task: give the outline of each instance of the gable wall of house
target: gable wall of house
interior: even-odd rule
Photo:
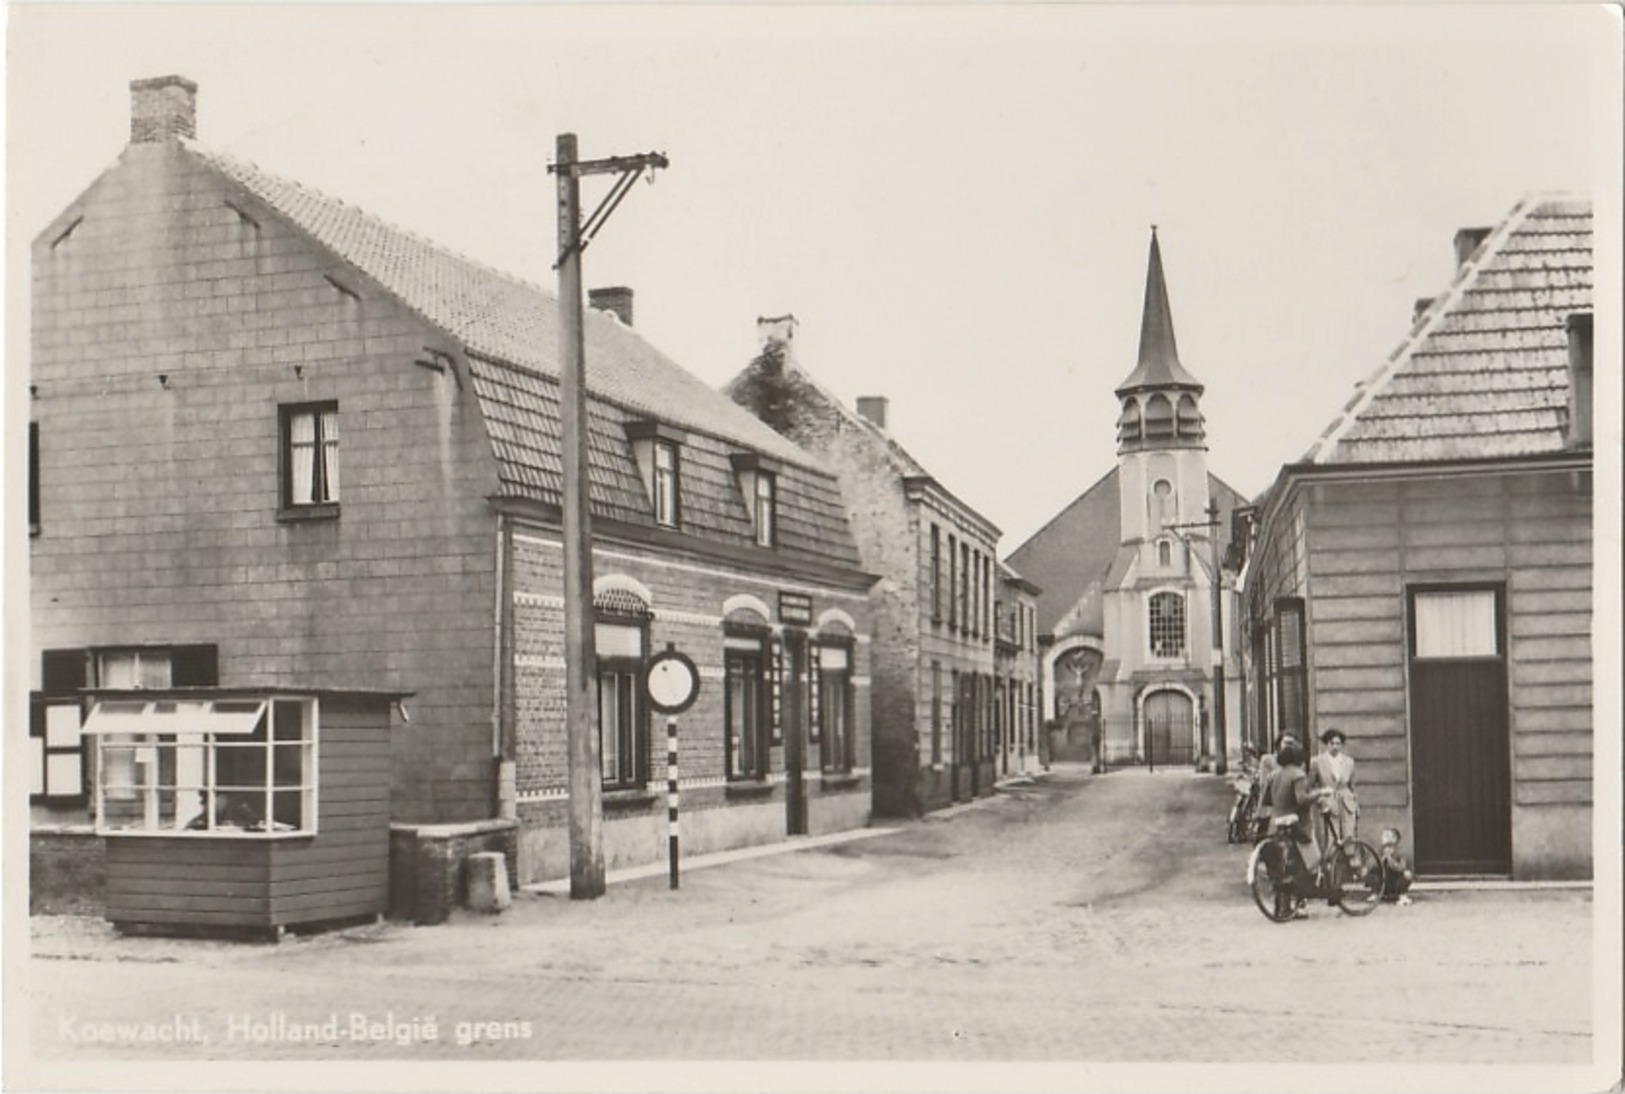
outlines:
[[[1345,730],[1359,766],[1363,832],[1391,823],[1409,831],[1411,799],[1406,601],[1408,588],[1420,584],[1488,583],[1504,586],[1510,725],[1513,870],[1516,877],[1589,875],[1592,759],[1591,652],[1591,480],[1588,472],[1531,470],[1482,476],[1317,484],[1305,488],[1308,549],[1307,610],[1311,738],[1331,724]]]
[[[396,820],[460,820],[490,815],[494,523],[484,498],[496,488],[488,445],[474,403],[453,372],[418,366],[433,330],[174,144],[135,145],[34,246],[31,416],[40,430],[41,529],[31,543],[31,625],[35,683],[41,649],[213,642],[222,684],[395,688],[412,691],[410,724],[395,726],[393,812]],[[279,405],[337,399],[340,425],[340,517],[331,520],[279,521]]]

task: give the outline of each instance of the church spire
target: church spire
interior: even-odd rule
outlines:
[[[1159,241],[1153,224],[1148,265],[1137,366],[1115,391],[1120,397],[1134,391],[1160,387],[1173,387],[1201,392],[1204,388],[1181,364],[1178,357]]]

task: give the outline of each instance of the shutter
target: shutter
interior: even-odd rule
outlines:
[[[176,646],[171,651],[171,680],[174,687],[213,687],[219,684],[217,646],[210,644]]]
[[[45,696],[58,696],[72,694],[86,686],[87,651],[80,649],[65,650],[47,650],[42,652],[42,690]]]
[[[812,645],[809,649],[809,661],[808,674],[810,686],[808,690],[809,698],[809,727],[810,740],[816,744],[821,738],[821,659],[819,647]]]
[[[782,696],[784,667],[782,643],[775,638],[770,644],[771,679],[770,702],[771,716],[770,720],[771,740],[775,745],[783,742],[782,718]]]

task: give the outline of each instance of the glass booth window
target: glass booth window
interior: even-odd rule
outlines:
[[[316,767],[317,701],[312,698],[245,698],[206,700],[96,700],[82,731],[95,742],[96,767],[95,800],[97,830],[108,834],[229,835],[310,834],[316,831]]]

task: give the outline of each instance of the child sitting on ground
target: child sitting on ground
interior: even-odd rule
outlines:
[[[1413,902],[1408,893],[1414,879],[1414,874],[1406,858],[1399,851],[1401,835],[1397,828],[1384,828],[1381,834],[1381,859],[1384,869],[1384,900],[1407,906]]]

